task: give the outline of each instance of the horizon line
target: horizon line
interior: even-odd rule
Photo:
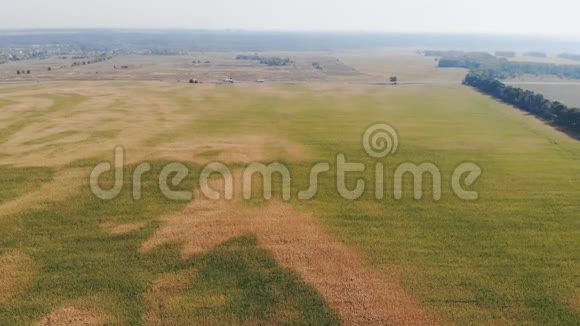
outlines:
[[[305,29],[301,30],[283,29],[267,29],[237,28],[233,27],[219,28],[183,27],[117,27],[113,26],[81,27],[72,27],[0,27],[0,31],[66,31],[99,30],[107,30],[112,31],[116,30],[135,31],[176,31],[221,32],[239,32],[262,33],[288,33],[323,34],[368,34],[391,35],[423,35],[446,36],[481,36],[504,37],[527,37],[535,39],[549,37],[576,38],[580,42],[580,34],[554,34],[548,33],[542,34],[534,33],[508,32],[504,33],[471,31],[461,32],[439,31],[391,31],[369,30],[348,30],[326,29]]]

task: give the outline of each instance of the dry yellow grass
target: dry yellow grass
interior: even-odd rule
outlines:
[[[123,87],[105,86],[97,87],[89,83],[80,83],[75,85],[63,84],[47,84],[39,90],[11,93],[1,96],[17,103],[5,108],[7,119],[6,124],[15,123],[23,126],[12,133],[0,147],[0,152],[6,155],[0,163],[22,166],[61,166],[77,160],[108,155],[116,145],[122,145],[132,150],[133,156],[128,159],[141,160],[147,153],[147,149],[140,150],[140,145],[164,130],[178,128],[192,120],[192,115],[178,112],[180,108],[168,97],[152,94],[146,97],[135,95],[140,91],[138,87]],[[67,110],[50,110],[55,104],[53,97],[61,94],[75,94],[88,99],[72,107],[65,105]],[[23,107],[43,115],[39,118],[17,114]],[[63,133],[65,137],[50,139]]]
[[[31,284],[35,266],[33,260],[24,253],[17,251],[10,251],[0,256],[0,304],[7,302],[11,297],[24,290]]]
[[[189,270],[176,273],[164,275],[157,279],[148,291],[143,295],[147,306],[147,309],[143,317],[144,324],[152,326],[179,324],[179,320],[188,320],[181,317],[176,309],[169,309],[173,306],[172,304],[181,293],[191,286],[193,276],[194,272]]]
[[[139,230],[143,228],[147,225],[147,223],[141,222],[142,223],[136,222],[134,223],[128,223],[120,224],[116,225],[112,223],[105,223],[101,225],[102,228],[111,235],[115,236],[128,234]]]
[[[300,145],[269,135],[243,135],[235,137],[192,138],[155,147],[154,151],[150,153],[150,157],[162,159],[186,161],[200,163],[207,163],[213,161],[218,161],[226,163],[249,163],[259,161],[266,161],[279,158],[272,155],[270,148],[275,148],[284,149],[286,157],[291,157],[295,159],[304,159],[308,157],[305,149]]]
[[[66,307],[53,311],[36,324],[36,326],[102,326],[107,325],[106,320],[98,313],[94,311],[86,309],[81,309],[74,307]]]
[[[204,94],[210,93],[217,98],[233,96],[229,93],[214,92],[215,85],[198,85],[194,88],[181,85],[150,83],[116,87],[114,83],[98,85],[94,83],[62,84],[45,84],[38,89],[27,90],[0,95],[11,103],[0,112],[0,116],[5,117],[6,125],[15,124],[22,126],[13,131],[0,146],[0,164],[8,164],[20,167],[31,166],[59,167],[79,160],[97,157],[109,157],[115,146],[122,145],[127,151],[127,164],[154,159],[180,160],[202,163],[212,160],[227,162],[248,162],[252,159],[265,160],[278,158],[268,155],[267,146],[285,149],[288,156],[302,158],[308,156],[301,146],[268,134],[243,135],[229,138],[210,138],[192,135],[188,128],[198,115],[211,109],[202,101]],[[67,110],[51,110],[57,104],[54,96],[66,96],[73,93],[87,100],[65,108]],[[262,85],[253,89],[244,86],[244,92],[264,93],[278,96],[288,92],[270,85]],[[174,131],[175,135],[163,140],[163,133]],[[22,115],[23,113],[40,112],[42,117]],[[156,89],[146,96],[142,96],[144,90]]]
[[[28,210],[40,208],[48,204],[62,201],[76,194],[85,185],[88,178],[88,173],[86,169],[78,168],[64,170],[55,176],[53,180],[43,185],[37,190],[29,193],[0,205],[0,218]]]
[[[406,49],[395,50],[391,49],[383,50],[368,51],[363,53],[355,51],[345,51],[336,53],[335,56],[344,62],[344,63],[353,67],[360,72],[367,75],[350,78],[339,77],[344,80],[388,81],[390,76],[396,75],[401,82],[409,81],[440,82],[460,82],[465,76],[466,70],[459,68],[450,68],[444,69],[438,68],[434,58],[422,56],[416,53],[416,50]]]
[[[184,259],[188,259],[196,254],[207,252],[230,239],[247,234],[257,234],[260,245],[272,252],[279,264],[298,272],[306,282],[320,292],[327,301],[338,313],[345,324],[350,325],[372,324],[374,325],[385,324],[427,325],[436,324],[435,318],[421,308],[417,302],[401,285],[396,278],[368,267],[360,254],[332,238],[326,230],[317,222],[313,214],[296,209],[290,204],[276,201],[257,207],[250,207],[239,199],[238,191],[238,199],[234,201],[199,199],[191,203],[185,210],[162,218],[163,225],[153,236],[142,245],[142,252],[148,252],[167,243],[182,243],[181,251]]]

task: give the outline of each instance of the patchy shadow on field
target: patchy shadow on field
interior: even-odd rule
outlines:
[[[247,236],[234,239],[219,246],[202,256],[196,257],[194,267],[159,276],[145,294],[146,309],[143,319],[146,325],[275,325],[279,324],[294,325],[340,325],[339,319],[316,292],[307,286],[295,273],[279,267],[268,251],[258,248],[255,237]]]
[[[234,201],[213,201],[201,198],[191,203],[186,209],[162,218],[163,225],[150,239],[143,243],[141,250],[147,252],[169,243],[177,242],[182,244],[181,252],[184,260],[208,251],[231,239],[248,234],[256,234],[260,246],[271,251],[278,263],[282,266],[296,271],[306,282],[317,290],[339,314],[344,322],[349,325],[372,324],[410,324],[422,325],[435,324],[434,317],[422,310],[416,300],[406,292],[397,279],[388,276],[367,266],[359,254],[345,245],[333,239],[317,222],[311,213],[298,210],[289,204],[278,201],[269,202],[260,206],[250,206],[240,200]]]

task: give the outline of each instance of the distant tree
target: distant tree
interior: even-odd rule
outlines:
[[[31,72],[32,71],[28,70],[27,69],[26,74],[30,74]]]
[[[21,71],[19,70],[17,70],[17,75],[20,75],[21,73]]]
[[[47,68],[48,71],[52,71],[52,68],[50,67]]]

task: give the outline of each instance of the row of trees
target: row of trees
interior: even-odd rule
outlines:
[[[259,64],[264,64],[270,66],[286,66],[292,64],[293,62],[290,58],[270,57],[262,57],[256,54],[252,54],[254,55],[239,55],[235,58],[238,60],[251,60],[258,61],[261,63]]]
[[[476,69],[485,68],[489,69],[494,68],[498,66],[500,62],[508,60],[503,59],[499,59],[495,57],[488,53],[482,52],[472,52],[468,53],[463,53],[449,54],[440,58],[438,67],[445,68],[457,68]]]
[[[516,56],[516,52],[510,51],[496,51],[495,54],[496,58],[497,57],[514,58]]]
[[[547,54],[543,52],[533,51],[529,51],[531,52],[525,52],[524,55],[525,56],[540,58],[546,58],[547,56]]]
[[[554,75],[561,78],[580,79],[580,65],[561,65],[542,63],[512,62],[508,62],[506,63],[502,63],[496,73],[498,78],[504,78],[515,77],[526,74],[531,75]]]
[[[482,52],[470,52],[450,55],[442,57],[439,61],[439,67],[447,68],[451,67],[471,69],[483,69],[493,74],[493,77],[501,79],[512,78],[523,75],[554,75],[563,78],[580,79],[580,65],[560,65],[547,63],[529,62],[513,62],[503,58],[498,58],[488,53]]]
[[[83,61],[74,61],[72,65],[73,67],[78,66],[84,65],[97,63],[106,61],[112,59],[112,57],[105,57],[102,56]]]
[[[463,51],[450,50],[446,50],[440,51],[442,50],[427,50],[423,51],[423,54],[428,57],[447,57],[451,56],[462,55],[466,53]]]
[[[580,136],[580,109],[574,108],[570,108],[560,102],[547,100],[543,95],[535,93],[531,91],[506,85],[494,78],[489,76],[489,73],[478,71],[471,71],[465,78],[463,84],[474,87],[483,93],[487,94],[495,98],[503,101],[553,124],[566,131]]]
[[[429,57],[444,57],[448,58],[455,57],[459,57],[473,54],[477,52],[454,51],[452,50],[441,51],[437,50],[427,50],[423,51],[419,51],[419,53]],[[517,53],[514,51],[495,51],[495,57],[512,58],[517,57]],[[557,56],[561,58],[577,61],[580,61],[580,54],[566,53],[562,53]],[[527,56],[541,58],[546,58],[547,54],[543,52],[526,52],[522,55]],[[478,52],[481,54],[485,52]]]
[[[577,61],[580,61],[580,55],[578,54],[567,53],[563,53],[558,56],[561,58]]]

